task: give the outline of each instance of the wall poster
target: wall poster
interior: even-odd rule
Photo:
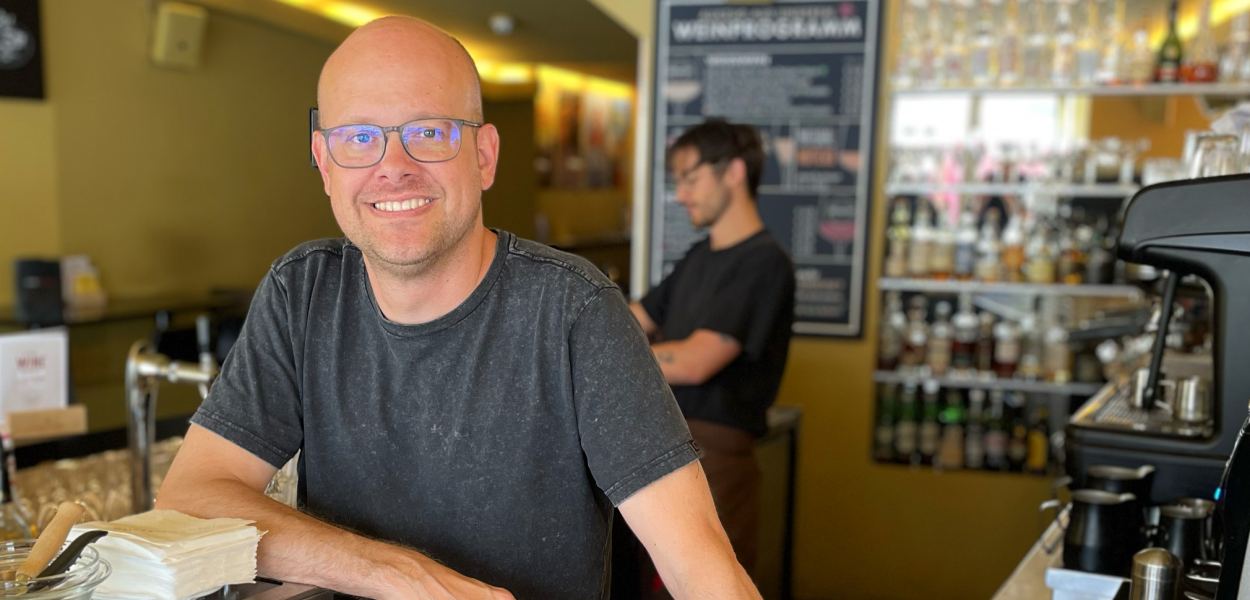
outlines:
[[[685,129],[713,116],[757,126],[765,144],[766,160],[758,200],[765,226],[790,253],[796,268],[796,334],[855,337],[862,335],[864,283],[867,260],[878,61],[880,55],[881,3],[875,0],[810,1],[790,0],[748,4],[713,0],[658,0],[651,191],[650,260],[647,279],[655,286],[703,233],[692,228],[682,207],[675,202],[674,185],[665,165],[666,147]]]

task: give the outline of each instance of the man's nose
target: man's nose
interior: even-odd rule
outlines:
[[[387,140],[382,158],[377,167],[377,173],[380,177],[397,180],[415,173],[418,169],[422,168],[420,163],[411,157],[403,146],[402,134],[397,131],[386,132]],[[394,138],[389,137],[394,134]]]

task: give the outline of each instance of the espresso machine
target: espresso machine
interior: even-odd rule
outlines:
[[[1118,251],[1119,258],[1131,263],[1148,265],[1166,272],[1156,338],[1148,370],[1132,381],[1112,382],[1075,413],[1066,430],[1068,473],[1079,482],[1090,465],[1155,466],[1156,472],[1150,503],[1168,502],[1183,497],[1216,499],[1223,545],[1217,600],[1238,598],[1242,588],[1250,589],[1250,577],[1242,577],[1250,524],[1250,442],[1240,441],[1250,422],[1247,418],[1250,398],[1250,176],[1238,175],[1157,184],[1139,191],[1126,207]],[[1171,407],[1163,405],[1164,341],[1179,280],[1196,275],[1210,288],[1212,347],[1208,385],[1205,390],[1209,409],[1202,422],[1175,422]]]

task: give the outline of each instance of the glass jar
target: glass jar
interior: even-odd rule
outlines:
[[[57,575],[35,578],[23,583],[18,583],[7,576],[0,583],[0,598],[21,596],[23,600],[89,600],[98,586],[111,575],[112,569],[108,562],[100,557],[96,550],[88,544],[67,571]],[[0,542],[0,574],[11,574],[19,567],[33,548],[33,539]]]

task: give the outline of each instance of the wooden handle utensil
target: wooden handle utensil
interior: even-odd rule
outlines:
[[[27,581],[37,576],[58,553],[62,547],[72,526],[77,522],[84,512],[83,506],[75,502],[63,502],[58,506],[56,514],[40,534],[30,552],[17,571],[15,579],[19,582]]]

